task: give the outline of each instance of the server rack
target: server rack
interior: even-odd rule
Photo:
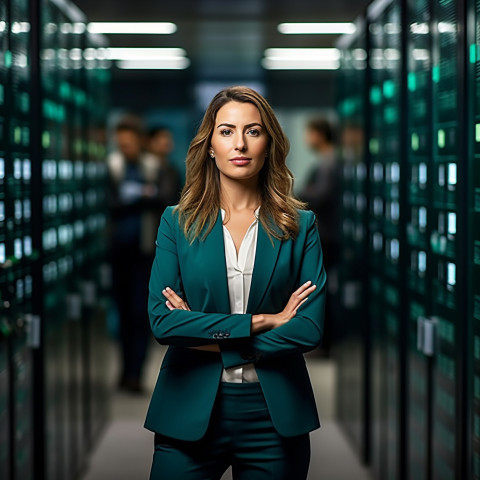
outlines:
[[[476,4],[463,1],[436,0],[406,1],[378,0],[367,9],[365,33],[368,45],[368,66],[364,77],[369,92],[367,121],[368,149],[365,160],[369,171],[367,190],[368,212],[369,307],[371,350],[371,427],[370,432],[371,462],[376,478],[449,479],[473,478],[470,469],[478,472],[477,407],[476,347],[475,322],[478,288],[475,274],[478,263],[478,217],[478,169],[473,160],[479,135],[476,129],[477,87],[475,77],[477,57]]]
[[[468,289],[468,322],[467,339],[468,349],[465,349],[467,354],[467,367],[464,371],[468,374],[467,393],[467,407],[465,413],[466,424],[465,447],[468,460],[466,464],[468,477],[476,480],[480,478],[480,81],[480,28],[479,24],[480,6],[479,2],[475,0],[467,1],[465,10],[467,61],[467,77],[466,88],[467,94],[471,99],[466,110],[468,130],[468,150],[466,156],[469,160],[468,171],[468,223],[470,227],[468,231],[469,284]]]
[[[76,477],[96,436],[107,418],[108,400],[108,384],[102,369],[106,365],[93,356],[91,344],[103,348],[105,340],[105,315],[98,292],[105,293],[105,285],[100,285],[100,272],[106,253],[106,197],[105,137],[102,133],[108,107],[109,63],[86,54],[87,50],[105,45],[103,38],[86,34],[86,18],[73,4],[63,0],[9,0],[0,4],[0,475],[4,479],[67,479]]]
[[[11,431],[11,476],[16,479],[33,479],[33,394],[31,381],[33,368],[31,350],[27,340],[27,317],[32,311],[31,299],[33,286],[32,271],[33,252],[31,214],[31,146],[29,117],[31,106],[30,90],[29,45],[30,38],[29,27],[29,5],[27,1],[7,3],[7,17],[8,52],[5,58],[10,66],[7,79],[6,102],[7,111],[4,134],[7,144],[5,175],[6,259],[5,268],[6,272],[4,296],[4,302],[8,303],[11,328],[9,365],[10,369]]]
[[[425,300],[430,290],[428,276],[429,231],[428,212],[431,201],[430,191],[428,187],[431,158],[432,130],[430,115],[433,100],[431,84],[432,80],[431,35],[432,15],[430,1],[412,2],[408,6],[408,23],[410,27],[407,31],[408,72],[407,115],[408,128],[406,141],[409,146],[406,161],[406,165],[409,187],[407,191],[405,202],[407,213],[407,242],[406,246],[409,263],[407,278],[407,295],[409,308],[408,319],[408,368],[409,372],[407,388],[408,401],[407,438],[407,478],[418,479],[428,478],[431,453],[429,438],[432,419],[430,412],[431,370],[431,360],[429,356],[425,356],[422,348],[418,349],[418,321],[426,318],[429,307]]]
[[[367,294],[368,250],[367,217],[367,189],[368,167],[365,156],[367,105],[366,77],[367,41],[364,18],[357,18],[356,23],[356,35],[342,38],[338,43],[341,53],[341,71],[338,103],[341,137],[340,143],[343,173],[342,192],[342,242],[341,247],[343,262],[339,270],[340,300],[342,312],[337,318],[335,356],[337,363],[337,387],[340,393],[346,391],[356,391],[358,395],[338,395],[337,416],[353,442],[358,453],[365,462],[369,459],[370,398],[369,355],[369,319],[364,299]]]

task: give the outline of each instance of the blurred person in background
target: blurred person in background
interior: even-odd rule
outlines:
[[[164,197],[159,183],[160,169],[157,157],[145,150],[146,138],[140,118],[129,114],[121,119],[115,129],[116,150],[108,155],[107,162],[109,171],[110,189],[109,194],[112,224],[111,229],[111,257],[113,281],[113,292],[119,316],[119,333],[122,357],[122,368],[119,383],[119,388],[134,392],[142,392],[141,377],[150,334],[147,311],[148,290],[147,286],[150,268],[154,252],[153,246],[159,218],[171,196]]]
[[[158,173],[158,183],[162,198],[164,199],[165,205],[171,205],[177,203],[179,199],[181,188],[180,177],[177,171],[172,164],[170,156],[173,151],[175,146],[172,132],[167,126],[159,125],[149,130],[148,151],[157,157],[159,170]],[[157,213],[159,222],[163,210]]]
[[[335,145],[334,131],[329,121],[324,118],[319,117],[311,119],[307,125],[305,140],[310,149],[316,154],[317,161],[308,176],[305,186],[299,196],[301,200],[308,203],[309,207],[316,213],[319,231],[325,258],[325,267],[328,279],[325,319],[325,327],[321,354],[329,357],[332,340],[332,333],[335,323],[335,300],[338,289],[338,275],[336,267],[339,260],[340,246],[341,169]]]
[[[309,432],[319,427],[316,405],[303,354],[317,347],[322,337],[326,278],[320,241],[314,214],[292,195],[293,177],[286,165],[289,143],[267,101],[256,92],[246,87],[231,87],[218,93],[208,107],[201,125],[189,148],[186,160],[186,181],[178,206],[165,209],[158,232],[156,253],[150,277],[149,312],[152,331],[158,343],[169,345],[162,364],[145,423],[146,427],[154,432],[155,447],[150,480],[218,480],[230,465],[235,480],[301,480],[307,477],[310,458]]]

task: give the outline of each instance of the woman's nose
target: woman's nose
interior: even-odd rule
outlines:
[[[246,148],[246,143],[243,134],[241,134],[237,136],[236,140],[236,144],[235,149],[240,151],[244,151]]]

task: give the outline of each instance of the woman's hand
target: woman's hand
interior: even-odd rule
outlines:
[[[187,303],[169,287],[166,287],[161,293],[167,298],[166,302],[166,306],[171,310],[177,309],[181,309],[191,311],[191,310]],[[218,344],[210,344],[196,347],[187,347],[190,348],[204,351],[219,352],[220,350]]]
[[[191,311],[187,303],[169,287],[167,287],[161,292],[166,298],[166,306],[171,310],[177,309],[181,309]]]
[[[290,321],[296,314],[299,307],[307,300],[309,295],[316,289],[316,285],[311,285],[312,281],[307,281],[292,293],[284,309],[279,314],[266,314],[252,315],[252,325],[251,332],[255,333],[276,328]]]

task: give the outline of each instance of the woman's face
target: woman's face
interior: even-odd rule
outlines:
[[[209,153],[214,155],[217,168],[222,176],[237,180],[246,180],[257,177],[265,162],[266,155],[268,150],[269,138],[262,122],[259,110],[254,104],[231,101],[218,110],[211,140],[211,146]]]

